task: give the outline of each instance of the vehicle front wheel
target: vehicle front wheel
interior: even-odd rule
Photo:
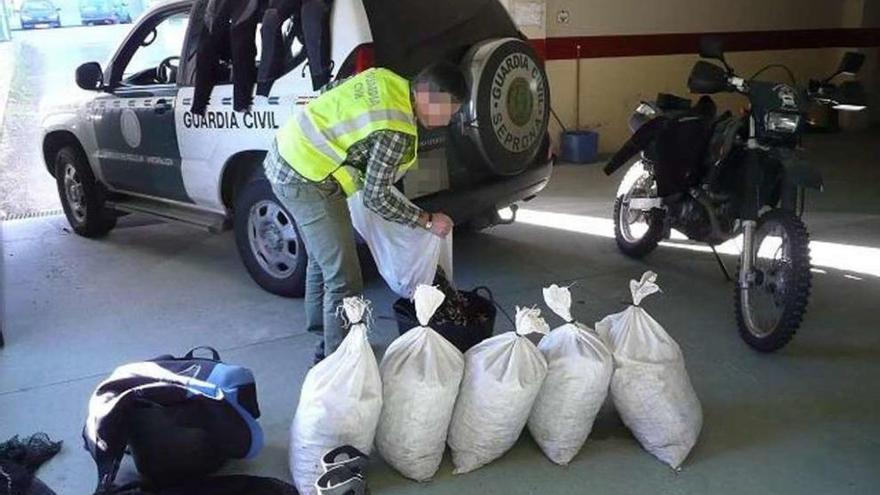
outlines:
[[[664,210],[654,209],[650,211],[645,211],[630,209],[627,197],[621,196],[616,199],[614,205],[614,228],[616,244],[621,252],[632,258],[641,258],[654,251],[664,236]]]
[[[613,217],[615,240],[620,251],[631,258],[642,258],[653,251],[666,234],[665,229],[666,210],[655,208],[646,211],[630,207],[630,201],[634,198],[652,198],[657,196],[656,184],[652,174],[641,161],[636,161],[629,169],[622,180],[618,190],[613,209]]]
[[[783,210],[771,210],[760,217],[755,231],[752,251],[754,260],[747,288],[743,290],[738,282],[735,292],[735,312],[740,335],[749,346],[761,352],[772,352],[782,348],[791,340],[801,323],[807,307],[811,289],[811,265],[808,232],[801,219],[792,212]],[[739,282],[742,262],[736,276]]]
[[[115,227],[117,219],[117,213],[105,207],[105,194],[100,184],[96,181],[89,164],[79,149],[68,146],[58,151],[55,157],[55,175],[57,186],[63,209],[68,221],[75,233],[88,238],[96,238],[104,236]]]
[[[240,256],[248,272],[255,282],[268,292],[285,297],[302,297],[305,290],[306,269],[308,258],[305,247],[292,216],[276,198],[268,181],[264,179],[256,179],[246,183],[237,193],[234,208],[234,227],[236,242]]]

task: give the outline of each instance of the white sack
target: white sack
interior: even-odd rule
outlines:
[[[447,434],[464,369],[464,358],[461,352],[442,336],[427,326],[434,313],[444,301],[444,293],[434,287],[422,285],[416,288],[414,300],[417,317],[420,325],[403,334],[388,347],[380,367],[383,384],[383,406],[376,437],[377,449],[386,462],[406,477],[419,481],[429,480],[439,468],[445,450]]]
[[[347,199],[353,225],[366,242],[376,263],[379,272],[392,291],[405,298],[412,298],[417,285],[433,285],[438,264],[452,281],[452,232],[445,238],[441,238],[422,228],[414,228],[394,222],[387,221],[364,205],[362,190]],[[398,196],[402,201],[409,202],[408,198],[392,187],[391,192]]]
[[[561,465],[567,465],[580,450],[588,438],[597,415],[607,396],[613,369],[613,360],[610,350],[592,329],[573,321],[570,311],[571,297],[569,289],[553,285],[543,290],[545,302],[550,309],[568,323],[551,331],[549,335],[543,338],[538,347],[548,362],[548,371],[528,421],[530,433],[550,460]]]
[[[545,335],[550,329],[541,317],[538,309],[517,308],[516,332],[508,332],[488,339],[471,348],[465,355],[465,371],[450,427],[448,442],[452,451],[455,474],[462,474],[476,469],[500,457],[514,445],[526,424],[536,397],[546,374],[547,364],[537,347],[524,335],[537,332]]]
[[[316,493],[314,484],[322,473],[321,458],[328,451],[339,446],[350,445],[365,453],[371,451],[382,405],[382,386],[377,362],[367,337],[368,303],[363,298],[344,298],[343,309],[348,321],[353,323],[348,334],[337,349],[309,371],[303,383],[298,407],[291,427],[290,468],[298,492],[303,495],[312,495]]]
[[[653,272],[646,272],[640,281],[631,281],[630,285],[634,304],[622,312],[605,318],[595,326],[606,337],[614,357],[614,372],[611,384],[612,399],[624,422],[646,450],[671,467],[678,469],[696,442],[702,426],[702,413],[701,406],[689,379],[680,348],[659,323],[638,306],[644,297],[658,291],[659,287],[655,284],[656,276]]]

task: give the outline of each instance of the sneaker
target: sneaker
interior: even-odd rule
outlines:
[[[346,466],[341,465],[333,468],[322,475],[315,483],[315,487],[319,495],[364,495],[366,492],[366,484],[362,475],[356,473]]]
[[[369,456],[349,445],[345,445],[331,450],[324,455],[321,460],[324,471],[328,472],[335,468],[343,466],[358,474],[363,474],[369,461]]]

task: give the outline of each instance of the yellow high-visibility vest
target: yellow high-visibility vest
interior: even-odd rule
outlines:
[[[417,143],[418,130],[410,95],[410,82],[387,69],[375,68],[356,75],[310,102],[300,114],[291,118],[280,130],[276,137],[279,153],[294,170],[310,181],[323,181],[332,175],[339,183],[347,196],[354,194],[361,186],[361,172],[351,166],[343,165],[349,148],[375,131],[390,130],[412,135]],[[401,167],[397,174],[401,174],[416,163],[415,149],[412,159]]]

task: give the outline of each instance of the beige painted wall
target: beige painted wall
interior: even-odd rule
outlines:
[[[824,28],[831,27],[858,27],[863,1],[872,2],[877,0],[597,0],[547,0],[548,34],[553,36],[598,35],[759,30]],[[563,25],[555,21],[560,10],[568,10],[569,22]]]
[[[592,59],[581,60],[580,109],[582,126],[597,130],[600,134],[600,152],[615,151],[630,135],[627,123],[629,116],[641,100],[653,100],[660,91],[687,97],[698,98],[689,94],[686,84],[692,66],[699,58],[695,55],[636,57]],[[789,50],[778,52],[742,52],[729,54],[729,63],[741,74],[751,75],[760,68],[772,63],[781,63],[791,67],[799,81],[823,76],[833,72],[843,53],[837,49],[817,49],[813,50]],[[553,107],[567,127],[575,127],[575,61],[548,61],[547,69],[550,80]],[[746,98],[736,95],[721,94],[713,96],[721,109],[735,111],[747,104]],[[771,79],[788,80],[787,75],[776,71],[765,74]],[[561,128],[553,121],[551,125],[551,135],[557,138]]]
[[[758,30],[809,29],[880,26],[880,0],[519,0],[502,0],[513,11],[517,3],[544,4],[545,29],[524,29],[529,37],[548,37]],[[653,98],[661,91],[687,96],[686,80],[693,64],[698,58],[694,55],[585,59],[581,61],[580,114],[582,127],[596,128],[600,133],[600,149],[602,153],[614,152],[628,137],[627,119],[640,100]],[[799,81],[823,76],[835,70],[844,50],[836,49],[730,53],[730,62],[741,74],[750,75],[759,68],[771,63],[782,63],[792,68]],[[547,62],[554,108],[567,127],[575,127],[575,60]],[[862,78],[880,94],[880,76],[876,50],[869,50],[870,63]],[[723,109],[737,110],[746,102],[743,98],[733,95],[717,95],[716,100]],[[561,130],[554,120],[551,124],[551,133],[556,141]],[[567,23],[559,22],[559,11],[566,11]],[[766,75],[784,80],[786,75],[772,72]]]

